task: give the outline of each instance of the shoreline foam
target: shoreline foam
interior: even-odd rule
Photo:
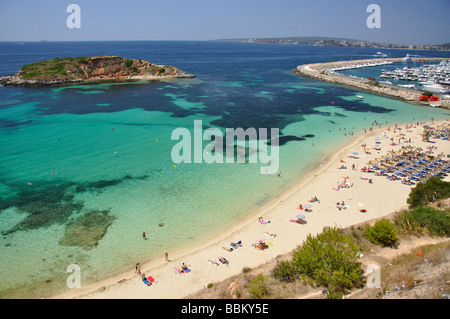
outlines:
[[[170,262],[165,262],[163,256],[142,265],[143,272],[154,277],[158,282],[149,287],[143,284],[139,276],[134,274],[134,264],[130,260],[130,270],[82,288],[70,290],[52,297],[57,299],[66,298],[91,298],[128,299],[148,298],[177,299],[186,297],[204,288],[207,284],[224,280],[241,272],[244,267],[255,268],[281,255],[288,253],[300,245],[307,235],[319,233],[325,226],[346,227],[389,215],[406,207],[406,200],[411,188],[396,181],[390,181],[383,177],[373,177],[374,183],[370,184],[359,177],[366,174],[359,171],[369,160],[382,156],[372,152],[367,158],[361,157],[357,160],[347,158],[354,151],[359,151],[364,141],[370,148],[374,138],[385,133],[387,137],[382,140],[382,155],[391,149],[399,149],[401,145],[389,146],[389,138],[405,132],[407,138],[411,137],[413,146],[425,148],[428,144],[421,139],[422,124],[408,130],[404,129],[394,132],[386,127],[380,128],[366,134],[362,133],[352,138],[348,143],[333,150],[326,158],[319,161],[317,167],[283,193],[227,230],[192,248],[169,253]],[[256,250],[251,246],[258,237],[265,237],[264,232],[277,234],[275,238],[266,237],[271,246],[265,251]],[[322,201],[318,204],[311,204],[313,212],[308,213],[295,209],[301,202],[304,206],[312,196],[317,196]],[[349,180],[354,184],[352,188],[336,191],[331,188],[345,176],[349,176]],[[450,153],[450,141],[437,140],[433,145],[438,147],[436,154],[441,152]],[[215,266],[207,262],[211,259],[217,261],[218,256],[224,256],[230,262],[229,266]],[[307,224],[301,225],[288,222],[290,218],[294,218],[300,212],[306,216]],[[243,241],[243,246],[230,253],[221,248],[239,240]],[[186,274],[175,274],[174,267],[180,268],[182,263],[186,263],[192,271]],[[346,211],[338,211],[334,204],[342,199],[351,206]],[[346,162],[347,170],[343,171],[337,169],[341,158]],[[264,225],[257,222],[259,216],[272,222]],[[364,203],[367,213],[357,212],[360,203]],[[352,162],[359,166],[355,172],[351,170]]]

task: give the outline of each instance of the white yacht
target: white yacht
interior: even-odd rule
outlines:
[[[380,52],[378,52],[373,56],[378,57],[388,57],[388,55],[379,51]]]
[[[412,60],[411,56],[408,54],[402,59],[402,62],[411,62]]]
[[[417,87],[413,84],[398,84],[398,86],[406,88],[414,89]]]
[[[432,83],[434,84],[426,84],[422,85],[422,88],[425,90],[435,93],[439,93],[443,94],[450,93],[450,90],[436,83]]]

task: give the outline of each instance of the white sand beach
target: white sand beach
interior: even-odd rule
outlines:
[[[354,137],[347,145],[331,153],[324,163],[306,176],[282,195],[253,213],[247,219],[240,221],[231,229],[191,249],[174,252],[169,251],[169,261],[165,261],[163,251],[160,259],[142,263],[142,270],[146,276],[151,276],[158,281],[149,286],[143,283],[140,275],[135,274],[135,260],[130,260],[130,271],[91,285],[69,290],[53,298],[126,299],[150,298],[155,299],[178,299],[183,298],[205,287],[210,283],[215,283],[242,272],[243,267],[255,268],[283,254],[289,253],[304,241],[308,234],[318,234],[325,226],[346,227],[366,221],[383,217],[407,207],[406,200],[413,185],[402,184],[401,180],[390,181],[386,176],[375,176],[375,172],[367,173],[360,170],[386,155],[391,155],[390,151],[398,152],[420,148],[434,156],[443,153],[445,162],[450,151],[450,141],[431,137],[429,142],[422,141],[423,123],[408,126],[402,125],[378,128],[367,132]],[[269,248],[262,250],[256,249],[251,245],[264,237]],[[242,241],[242,246],[230,252],[221,247],[230,247],[230,243]],[[191,271],[187,273],[178,274],[174,268],[181,268],[182,263],[186,264]],[[291,222],[299,214],[304,215],[306,223],[302,224]],[[448,125],[450,122],[444,121],[437,123],[428,123],[434,127]],[[311,206],[309,211],[298,209],[299,204]],[[218,260],[219,256],[228,259],[229,265],[223,264]],[[344,201],[346,209],[338,209],[337,204]],[[315,195],[320,202],[309,202]],[[259,223],[259,216],[268,223]],[[209,260],[219,263],[214,265]],[[450,180],[448,175],[444,180]],[[273,238],[270,234],[277,234]]]

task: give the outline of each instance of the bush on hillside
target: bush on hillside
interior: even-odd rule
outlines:
[[[272,270],[272,276],[277,279],[283,282],[291,282],[295,281],[298,276],[298,273],[296,269],[291,262],[287,261],[282,261],[277,263],[276,267]]]
[[[310,234],[301,246],[294,251],[293,255],[292,264],[303,278],[313,284],[327,287],[331,294],[345,293],[345,289],[350,289],[354,287],[361,286],[362,282],[361,273],[361,264],[357,259],[357,255],[359,248],[353,241],[352,235],[345,235],[342,230],[335,228],[324,228],[323,232],[314,237]]]
[[[425,231],[432,236],[436,236],[449,237],[450,233],[450,212],[437,209],[436,208],[420,206],[411,210],[404,211],[398,214],[395,219],[395,224],[402,230],[408,233],[421,233]]]
[[[418,183],[411,191],[408,198],[407,202],[410,206],[412,208],[425,205],[430,202],[433,202],[442,199],[450,197],[450,182],[443,181],[437,177],[432,176],[428,179],[426,183]]]
[[[394,226],[390,221],[386,219],[381,220],[376,222],[374,226],[369,226],[371,225],[366,224],[364,232],[364,236],[371,242],[382,247],[391,246],[395,243],[398,234]]]
[[[250,280],[248,284],[250,297],[253,299],[262,299],[270,293],[267,282],[267,277],[262,274],[260,274],[251,280]]]

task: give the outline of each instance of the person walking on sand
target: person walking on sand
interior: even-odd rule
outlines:
[[[146,232],[143,232],[142,235],[143,239],[147,239],[146,234]]]
[[[168,257],[168,253],[169,252],[165,251],[165,260],[168,261],[169,261]]]
[[[135,274],[141,274],[141,268],[140,263],[137,263],[136,265]]]

